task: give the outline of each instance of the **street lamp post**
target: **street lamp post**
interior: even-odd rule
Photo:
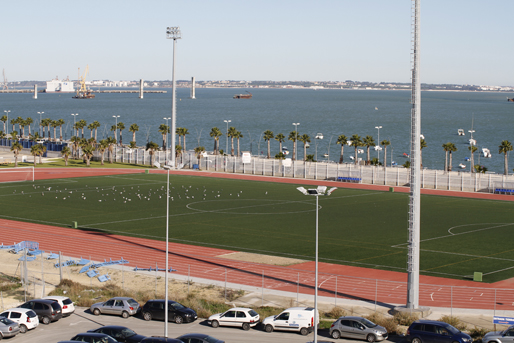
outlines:
[[[72,128],[72,132],[71,136],[73,136],[73,131],[75,128],[76,120],[76,116],[80,115],[77,113],[75,114],[70,114],[73,116],[74,120],[74,124]]]
[[[380,144],[380,138],[379,133],[380,135],[380,129],[383,127],[381,126],[375,126],[375,127],[378,131],[378,140],[377,142],[379,146]],[[379,161],[380,159],[380,150],[377,150],[377,157]]]
[[[323,139],[323,135],[319,133],[315,136],[316,141],[315,148],[315,159],[317,162],[317,149],[319,141]]]
[[[7,117],[6,126],[6,134],[8,134],[8,129],[9,125],[8,116],[11,111],[9,110],[4,110],[4,113],[5,111]]]
[[[36,112],[40,115],[39,128],[39,134],[41,137],[41,128],[42,114],[44,114],[44,112]]]
[[[168,130],[169,132],[168,120],[172,119],[170,118],[172,117],[165,117],[162,119],[166,120],[166,125],[167,129],[166,134],[166,142],[165,155],[166,165],[168,161],[168,145],[169,147],[168,138]]]
[[[173,39],[173,50],[172,73],[172,116],[171,139],[171,147],[174,152],[175,147],[176,117],[176,95],[175,88],[176,90],[175,73],[175,59],[176,43],[177,39],[181,39],[181,34],[180,27],[167,27],[166,31],[167,39]],[[172,167],[176,169],[176,164],[175,153],[172,152],[171,156],[172,158]],[[167,315],[167,308],[166,313]],[[167,328],[166,333],[167,335]]]
[[[229,140],[228,133],[228,124],[232,121],[230,120],[224,120],[224,121],[226,124],[227,129],[226,133],[227,137],[226,142],[226,147],[225,154],[229,153],[228,152],[228,138]]]
[[[293,154],[294,152],[294,159],[296,162],[297,156],[297,141],[298,135],[297,126],[301,124],[299,123],[293,123],[291,124],[295,126],[295,135],[296,135],[295,139],[293,143],[294,143],[294,149]]]
[[[327,186],[319,186],[314,189],[306,189],[303,187],[297,187],[297,191],[298,190],[305,195],[311,195],[316,197],[316,220],[315,243],[315,287],[314,310],[314,329],[313,327],[314,335],[314,343],[317,343],[318,316],[318,306],[317,302],[318,296],[318,224],[319,196],[329,196],[333,191],[337,189],[336,187],[332,187],[327,191]]]

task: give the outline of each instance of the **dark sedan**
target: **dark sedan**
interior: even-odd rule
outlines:
[[[173,321],[178,324],[185,322],[194,322],[197,318],[197,314],[194,310],[184,306],[177,302],[168,299],[168,321]],[[155,300],[148,300],[141,310],[142,315],[145,320],[164,320],[165,318],[165,300],[161,299]]]
[[[219,340],[213,337],[206,334],[194,333],[190,333],[192,334],[186,334],[176,338],[186,343],[225,343],[225,341]]]
[[[177,339],[171,338],[162,337],[158,336],[151,336],[153,337],[148,337],[142,340],[141,343],[185,343],[182,341]]]
[[[118,341],[118,342],[137,343],[141,342],[145,337],[136,333],[132,330],[126,327],[120,326],[104,326],[97,329],[87,331],[90,332],[101,333],[106,334],[112,337]]]
[[[71,341],[77,341],[93,343],[115,343],[118,341],[117,340],[107,334],[99,333],[85,332],[87,333],[82,333],[75,335],[72,339],[71,337]]]

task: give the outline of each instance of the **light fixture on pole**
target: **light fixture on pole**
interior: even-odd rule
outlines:
[[[328,190],[326,186],[318,186],[317,188],[311,189],[306,189],[303,187],[297,187],[297,191],[298,190],[305,195],[310,195],[316,197],[316,220],[315,243],[315,287],[314,310],[314,329],[313,327],[314,335],[314,343],[317,343],[317,331],[319,318],[318,317],[318,301],[317,303],[318,295],[318,214],[319,206],[318,204],[319,196],[328,196],[337,189],[337,187],[333,187]]]
[[[296,136],[294,142],[293,140],[294,146],[294,152],[293,150],[294,157],[295,162],[297,158],[297,141],[298,135],[297,126],[301,124],[299,123],[293,123],[291,124],[295,126],[295,134]]]
[[[169,147],[168,138],[168,130],[169,132],[168,120],[172,119],[170,118],[172,117],[165,117],[162,119],[166,120],[166,125],[167,129],[166,134],[166,149],[165,153],[166,163],[167,165],[168,157],[168,145]]]
[[[228,124],[232,121],[230,120],[224,120],[225,124],[226,123],[227,128],[226,135],[227,133],[226,146],[225,154],[229,153],[228,152],[228,138],[229,140],[228,133]]]
[[[40,115],[39,128],[39,134],[41,137],[41,128],[42,114],[44,114],[44,112],[36,112]]]
[[[176,43],[177,39],[181,39],[181,34],[180,27],[167,27],[166,31],[166,35],[167,39],[173,39],[173,50],[172,73],[172,114],[171,137],[171,144],[172,152],[171,156],[172,160],[171,164],[173,168],[176,168],[176,160],[174,151],[175,147],[176,123],[176,93],[175,88],[176,90],[175,73],[175,59]]]
[[[72,128],[72,137],[73,135],[73,129],[75,129],[76,120],[76,116],[80,115],[77,113],[75,114],[70,114],[73,116],[74,120],[74,124]],[[77,135],[78,137],[78,132]]]
[[[9,110],[4,110],[5,114],[6,112],[7,119],[6,124],[7,122],[6,129],[6,134],[8,134],[8,127],[9,125],[8,116],[11,111]]]
[[[380,145],[380,129],[383,127],[381,126],[376,126],[374,127],[378,130],[378,134],[377,145]],[[377,149],[377,155],[378,153],[377,157],[379,161],[380,159],[380,149]]]

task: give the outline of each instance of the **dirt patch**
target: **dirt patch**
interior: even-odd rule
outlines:
[[[259,254],[242,252],[227,253],[229,254],[218,255],[217,257],[222,258],[246,262],[250,262],[282,266],[288,266],[300,263],[306,262],[305,260],[290,258]]]

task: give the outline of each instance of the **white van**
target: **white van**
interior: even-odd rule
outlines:
[[[303,335],[306,335],[313,331],[314,325],[314,307],[293,307],[285,310],[278,315],[268,317],[263,320],[263,324],[265,332],[272,332],[275,330],[292,331],[299,332]],[[317,324],[319,324],[319,312],[317,318]]]

